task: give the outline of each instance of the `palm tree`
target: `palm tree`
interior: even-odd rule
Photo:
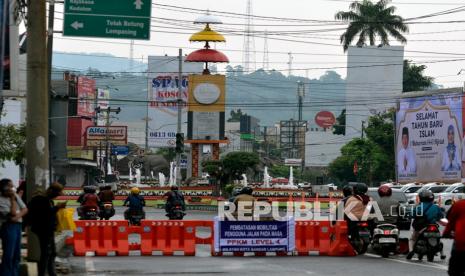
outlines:
[[[403,18],[394,14],[396,8],[393,6],[387,6],[392,0],[380,0],[375,4],[369,0],[364,0],[361,2],[354,2],[350,4],[350,11],[347,12],[341,11],[336,14],[335,18],[349,23],[347,30],[341,35],[340,39],[345,52],[356,36],[359,35],[356,45],[360,47],[366,45],[366,40],[368,39],[371,46],[375,45],[377,35],[381,42],[380,46],[385,45],[389,45],[389,35],[401,42],[405,44],[408,40],[401,34],[408,32],[408,27],[404,22]]]

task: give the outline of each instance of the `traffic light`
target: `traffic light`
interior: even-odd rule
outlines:
[[[177,133],[176,136],[176,153],[183,153],[184,151],[184,137],[182,133]]]

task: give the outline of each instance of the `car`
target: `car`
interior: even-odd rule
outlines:
[[[411,220],[406,214],[410,213],[410,211],[412,207],[408,204],[408,200],[405,194],[397,189],[393,189],[392,192],[392,198],[397,201],[398,201],[402,210],[400,215],[401,215],[397,223],[399,230],[410,230]],[[380,199],[378,192],[378,188],[369,188],[367,194],[370,197],[375,201],[379,201]]]
[[[456,183],[454,184],[449,186],[447,189],[440,193],[436,195],[437,201],[446,211],[449,209],[455,200],[465,199],[465,184],[461,183]]]
[[[443,185],[441,183],[437,182],[431,182],[433,183],[428,183],[421,186],[410,186],[413,187],[420,187],[418,188],[412,188],[408,189],[403,192],[407,194],[408,202],[410,204],[416,204],[417,202],[417,197],[420,192],[424,190],[430,190],[431,187],[439,186]],[[410,193],[405,192],[408,190],[409,192]],[[412,193],[412,190],[416,190],[414,191]],[[442,188],[438,189],[441,190]]]

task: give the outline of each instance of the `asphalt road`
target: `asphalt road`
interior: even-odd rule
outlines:
[[[407,261],[403,255],[395,256],[385,259],[371,253],[362,256],[352,257],[289,256],[285,257],[277,257],[273,256],[261,257],[248,256],[242,257],[225,256],[221,257],[210,257],[209,246],[197,246],[197,257],[174,256],[170,257],[164,256],[137,256],[137,252],[128,257],[97,257],[93,256],[81,257],[71,257],[70,262],[72,269],[72,275],[290,275],[363,275],[391,276],[396,275],[447,275],[447,260],[443,261],[438,258],[432,263],[417,260]],[[217,213],[196,211],[189,211],[185,219],[212,219]],[[163,211],[150,208],[146,210],[148,219],[165,219]],[[450,240],[444,240],[446,255],[449,255],[451,244]],[[115,219],[122,219],[123,208],[118,208]],[[401,235],[406,237],[411,234],[405,231]]]

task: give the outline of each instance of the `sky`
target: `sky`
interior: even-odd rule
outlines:
[[[263,67],[264,38],[266,29],[268,33],[269,69],[282,70],[284,74],[288,74],[289,51],[292,55],[292,74],[317,78],[330,68],[345,77],[347,57],[339,43],[339,38],[345,25],[333,25],[335,12],[348,10],[350,1],[342,0],[251,0],[253,17],[254,42],[256,69]],[[177,55],[179,48],[183,48],[183,53],[189,53],[202,47],[202,43],[189,43],[189,35],[201,30],[203,26],[190,23],[208,10],[221,12],[214,14],[225,24],[212,26],[214,30],[221,32],[226,38],[226,43],[214,45],[229,57],[231,66],[242,64],[244,38],[242,34],[245,28],[247,0],[152,0],[152,29],[150,41],[134,41],[134,58],[139,61],[147,62],[147,55]],[[460,12],[421,19],[412,19],[409,27],[408,42],[405,46],[405,58],[427,66],[425,73],[435,78],[435,82],[446,87],[455,87],[462,86],[465,80],[465,75],[456,75],[460,70],[465,68],[465,9]],[[64,37],[60,34],[55,34],[54,51],[83,53],[108,54],[123,57],[130,57],[130,41],[94,38]],[[397,0],[391,3],[397,7],[397,14],[407,19],[465,6],[465,1],[455,0]],[[63,23],[63,4],[57,4],[55,31],[61,30]],[[279,19],[275,17],[298,19],[293,21]],[[395,45],[401,44],[392,39],[390,44]],[[309,20],[319,20],[314,23]],[[219,69],[225,69],[223,64]]]

